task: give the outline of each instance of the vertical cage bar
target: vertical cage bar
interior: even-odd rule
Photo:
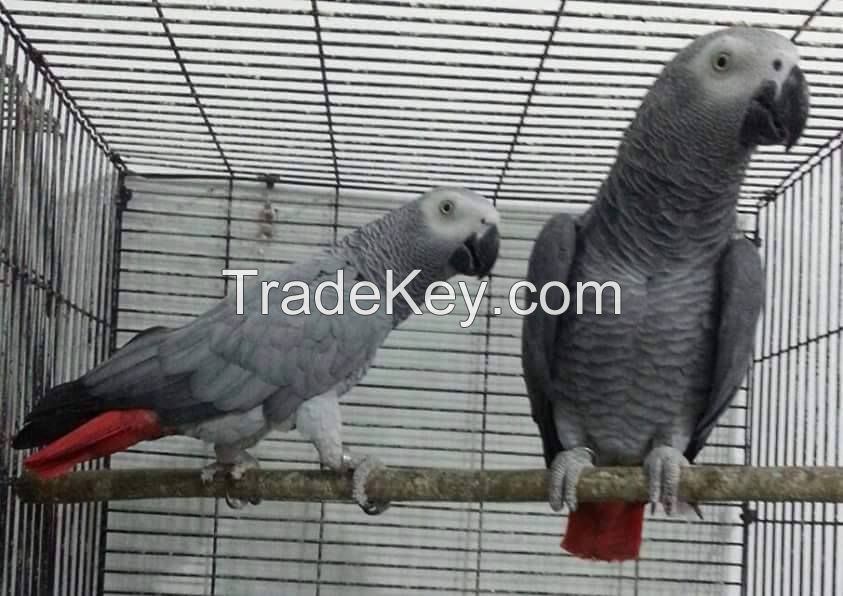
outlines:
[[[832,215],[829,219],[830,253],[829,273],[830,335],[832,349],[836,346],[836,350],[830,350],[828,371],[833,375],[827,389],[834,393],[836,418],[833,422],[833,427],[836,431],[835,438],[834,461],[830,462],[837,466],[843,465],[843,439],[840,432],[843,427],[843,414],[840,410],[843,406],[843,371],[843,333],[840,328],[843,321],[843,238],[843,187],[843,149],[838,148],[832,156],[832,182],[830,187]],[[842,506],[837,504],[832,506],[834,513],[831,527],[833,533],[832,552],[836,557],[841,540],[840,533]],[[832,565],[831,594],[836,594],[840,588],[837,565]]]

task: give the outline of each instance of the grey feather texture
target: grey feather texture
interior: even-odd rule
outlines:
[[[395,286],[415,270],[419,273],[406,289],[412,300],[422,305],[427,288],[433,281],[445,281],[457,273],[485,276],[497,259],[499,215],[490,202],[463,188],[437,188],[346,236],[334,246],[313,257],[280,270],[265,271],[244,281],[243,312],[238,315],[235,291],[184,327],[173,329],[156,328],[133,339],[110,358],[61,391],[62,398],[69,394],[80,396],[76,407],[48,394],[25,426],[20,445],[34,446],[56,440],[48,418],[65,410],[73,413],[72,428],[110,410],[141,409],[154,411],[165,434],[190,435],[214,444],[221,463],[235,464],[237,474],[256,463],[244,451],[274,428],[290,430],[301,405],[314,397],[331,395],[307,410],[307,427],[324,463],[333,467],[342,465],[342,448],[336,399],[351,388],[365,373],[388,334],[413,312],[402,297],[390,302],[393,312],[387,312],[387,271],[392,271]],[[379,310],[364,315],[351,308],[351,288],[359,281],[371,282],[380,290]],[[327,315],[316,308],[316,287],[326,281],[337,283],[340,270],[343,278],[341,287],[322,291],[322,304],[332,308],[342,298],[344,313]],[[310,313],[292,314],[281,310],[285,297],[302,297],[306,286]],[[263,281],[278,282],[269,293],[267,314],[262,314]],[[300,299],[290,305],[295,309],[305,304]],[[297,285],[285,290],[288,281]]]
[[[571,289],[579,282],[617,282],[621,289],[621,315],[613,315],[613,291],[603,291],[603,314],[596,314],[596,292],[585,292],[582,316],[570,312],[555,318],[539,312],[525,318],[522,337],[524,376],[549,467],[558,452],[580,448],[590,449],[598,465],[640,465],[653,453],[653,469],[675,464],[683,454],[692,461],[704,445],[717,419],[728,406],[749,363],[764,286],[756,247],[746,240],[734,240],[737,200],[745,169],[757,144],[779,142],[788,146],[798,139],[808,115],[808,93],[793,44],[775,33],[750,28],[733,28],[702,36],[679,53],[665,68],[644,99],[619,148],[617,158],[592,207],[575,223],[559,215],[541,231],[531,254],[528,278],[538,285],[548,280],[564,281]],[[674,498],[675,490],[658,486],[658,493]]]
[[[760,254],[748,239],[741,238],[731,241],[719,264],[720,289],[719,294],[720,312],[715,354],[713,381],[706,406],[695,427],[691,442],[686,450],[686,457],[692,461],[705,444],[717,420],[727,408],[747,370],[753,350],[756,323],[763,304],[764,294],[764,280]]]
[[[396,284],[415,269],[422,271],[407,290],[420,303],[429,284],[452,276],[447,259],[473,233],[483,233],[497,223],[497,214],[487,201],[462,189],[436,189],[426,197],[405,205],[342,239],[335,247],[306,261],[245,279],[242,315],[236,314],[236,297],[234,293],[184,327],[147,334],[126,345],[110,359],[84,376],[82,382],[92,395],[102,397],[111,408],[150,408],[159,414],[163,426],[189,432],[191,426],[217,416],[249,412],[259,405],[264,408],[269,426],[280,424],[305,400],[336,389],[344,393],[360,378],[390,331],[411,313],[404,303],[395,305],[395,315],[385,313],[386,270],[393,270]],[[452,237],[442,237],[430,228],[427,204],[441,196],[463,207],[464,221]],[[344,314],[327,316],[316,309],[313,295],[319,283],[335,280],[342,269]],[[361,279],[376,283],[382,291],[381,308],[374,314],[362,315],[349,308],[351,287]],[[288,315],[279,308],[284,297],[303,294],[300,287],[282,291],[287,282],[305,283],[309,287],[310,314]],[[269,294],[271,304],[267,314],[261,314],[262,281],[277,281],[280,286]],[[323,305],[336,305],[337,292],[330,288],[322,293]]]
[[[529,302],[536,305],[536,310],[524,319],[522,333],[522,354],[525,384],[531,397],[531,411],[533,418],[539,426],[543,444],[543,451],[547,466],[562,448],[554,428],[551,407],[554,390],[552,379],[558,315],[552,315],[540,308],[538,292],[529,295]],[[567,282],[576,253],[576,221],[568,214],[560,214],[551,218],[542,228],[528,262],[527,278],[538,290],[553,281]],[[562,304],[561,289],[554,287],[547,292],[545,300],[548,310],[558,310]]]

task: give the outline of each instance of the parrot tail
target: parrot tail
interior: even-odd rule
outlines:
[[[641,543],[645,503],[610,502],[588,503],[579,503],[576,510],[569,515],[567,530],[561,545],[563,549],[580,558],[607,561],[620,561],[638,558]]]
[[[28,449],[42,446],[57,440],[98,415],[108,410],[103,401],[90,395],[81,381],[77,380],[61,384],[48,390],[46,394],[33,408],[26,418],[24,426],[13,439],[12,446],[16,449]]]
[[[71,469],[78,463],[106,456],[125,449],[141,441],[159,438],[167,433],[163,431],[157,414],[151,410],[137,409],[133,410],[115,410],[102,413],[25,459],[24,464],[27,469],[43,479],[55,477]]]

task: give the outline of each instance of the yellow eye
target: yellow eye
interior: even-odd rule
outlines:
[[[725,71],[729,68],[731,60],[730,54],[726,52],[719,52],[715,57],[712,64],[714,69],[717,71]]]
[[[440,203],[439,208],[440,212],[444,215],[450,215],[454,210],[454,205],[452,201],[448,200],[445,200]]]

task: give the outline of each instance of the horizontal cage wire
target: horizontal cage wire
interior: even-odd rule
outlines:
[[[675,0],[416,2],[397,0],[0,0],[4,31],[1,134],[0,309],[0,416],[4,435],[12,436],[35,397],[52,384],[77,377],[146,327],[183,325],[232,290],[221,269],[291,263],[308,256],[434,185],[470,186],[492,200],[502,214],[502,248],[476,323],[463,330],[464,305],[446,317],[415,316],[390,336],[365,378],[343,400],[344,438],[353,450],[378,455],[389,467],[426,466],[490,470],[543,467],[540,441],[527,404],[520,362],[520,319],[507,303],[507,289],[522,276],[539,227],[555,212],[581,213],[590,204],[613,162],[620,137],[655,76],[676,51],[703,32],[739,23],[772,29],[796,42],[811,90],[811,115],[801,140],[791,150],[766,146],[755,153],[741,190],[739,228],[759,244],[766,268],[766,300],[752,369],[699,458],[699,463],[751,465],[841,465],[841,167],[843,156],[843,1]],[[659,514],[648,516],[640,561],[595,566],[560,554],[557,542],[565,520],[543,504],[397,502],[385,515],[369,518],[345,503],[268,503],[236,511],[215,499],[114,501],[104,505],[23,505],[12,496],[11,482],[21,471],[20,457],[4,443],[0,594],[137,595],[525,594],[628,595],[838,595],[843,588],[836,552],[843,535],[840,504],[705,503],[702,519],[689,523]],[[188,438],[147,442],[110,459],[113,468],[199,467],[212,459],[211,449]],[[267,469],[314,469],[318,460],[312,446],[294,433],[273,433],[252,451]],[[474,291],[480,282],[461,278]]]

